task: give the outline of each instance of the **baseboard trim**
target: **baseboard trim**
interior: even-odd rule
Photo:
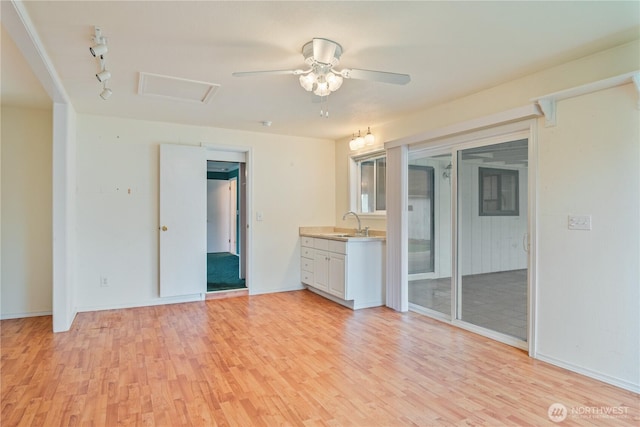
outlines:
[[[198,294],[176,297],[169,297],[156,300],[134,303],[115,304],[111,305],[78,307],[76,312],[87,312],[120,309],[144,307],[182,303],[203,301],[205,294]]]
[[[249,291],[249,294],[252,295],[269,294],[273,293],[286,292],[301,290],[305,289],[302,285],[298,285],[290,287],[274,289],[261,290],[257,290],[257,292],[253,286]]]
[[[572,364],[556,358],[542,354],[538,351],[535,356],[535,358],[542,361],[577,373],[603,382],[635,393],[640,393],[640,384],[636,384],[596,371],[576,365]]]
[[[33,317],[48,316],[52,315],[52,311],[42,311],[38,312],[15,313],[13,313],[8,314],[2,313],[0,316],[0,320],[6,320],[24,318]]]

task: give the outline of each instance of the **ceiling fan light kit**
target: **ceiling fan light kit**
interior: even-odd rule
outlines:
[[[112,94],[112,90],[108,88],[106,83],[111,77],[111,73],[106,68],[106,62],[104,55],[108,52],[107,41],[105,37],[102,34],[100,27],[94,27],[94,35],[92,38],[93,46],[90,46],[89,50],[93,57],[99,61],[100,71],[95,74],[98,81],[103,84],[103,89],[99,96],[104,100],[109,99]]]
[[[234,72],[232,76],[239,77],[261,75],[277,75],[290,74],[299,76],[299,82],[302,88],[321,97],[326,97],[340,88],[345,78],[366,80],[394,84],[403,85],[410,82],[410,75],[379,71],[356,69],[347,69],[337,70],[333,68],[339,64],[343,51],[342,46],[334,41],[324,38],[315,38],[303,45],[302,52],[305,62],[310,68],[306,70],[297,69],[291,70],[274,70],[262,71]]]

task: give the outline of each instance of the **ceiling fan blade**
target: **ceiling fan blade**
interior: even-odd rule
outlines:
[[[298,69],[296,70],[276,70],[256,71],[238,72],[234,72],[231,74],[235,77],[245,77],[249,76],[268,75],[299,75],[304,73],[304,71]]]
[[[340,73],[344,78],[359,79],[393,84],[404,85],[410,82],[411,79],[409,74],[405,74],[359,69],[343,69]]]

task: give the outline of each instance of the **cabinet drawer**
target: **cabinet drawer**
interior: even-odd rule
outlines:
[[[347,243],[342,241],[329,240],[329,245],[328,250],[335,253],[346,254],[346,247]]]
[[[330,241],[327,239],[320,239],[316,238],[315,240],[314,238],[314,248],[322,250],[328,250]]]
[[[313,285],[314,275],[312,272],[302,270],[301,273],[301,282],[308,285]]]
[[[303,270],[309,272],[313,272],[313,259],[309,258],[302,257],[301,260],[301,270]]]
[[[305,258],[313,258],[314,256],[314,251],[312,248],[306,247],[303,246],[301,249],[301,256]]]
[[[314,245],[314,238],[310,237],[302,236],[301,239],[301,246],[306,247],[311,247],[311,249]]]

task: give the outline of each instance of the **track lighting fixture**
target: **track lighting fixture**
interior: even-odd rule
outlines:
[[[94,57],[98,57],[103,55],[108,52],[108,49],[106,44],[97,44],[93,46],[89,48],[89,49],[91,53]]]
[[[111,78],[111,73],[106,68],[106,61],[104,56],[108,51],[107,42],[106,38],[102,34],[100,27],[95,27],[95,32],[92,38],[93,44],[89,49],[91,54],[99,61],[100,71],[95,74],[96,77],[99,82],[103,83],[103,89],[99,96],[104,100],[109,99],[112,94],[112,90],[106,87],[106,81]]]
[[[96,74],[96,78],[97,78],[99,82],[104,82],[111,78],[111,74],[110,72],[106,70],[102,70],[102,71]]]
[[[112,94],[112,90],[106,87],[105,86],[103,90],[100,94],[100,97],[104,100],[105,100],[109,99]]]

